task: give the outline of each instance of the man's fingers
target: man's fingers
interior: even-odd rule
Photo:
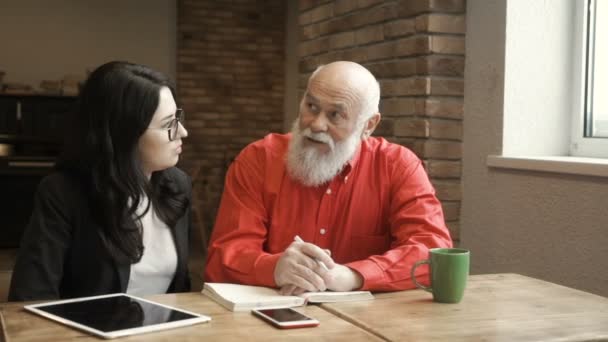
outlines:
[[[296,296],[301,294],[307,292],[307,290],[296,286],[291,284],[289,285],[284,286],[280,289],[280,293],[281,295],[290,296]]]
[[[313,244],[302,242],[293,242],[286,252],[292,260],[294,260],[299,264],[303,265],[313,270],[317,270],[320,265],[320,262],[323,262],[328,269],[330,268],[327,263],[329,262],[330,265],[334,263],[325,250],[320,249],[319,247]],[[326,261],[321,260],[314,257],[316,255],[322,255]],[[324,272],[316,272],[321,275]],[[323,271],[327,271],[324,268]]]
[[[298,296],[297,295],[303,294],[302,293],[306,292],[306,290],[298,287],[297,287],[293,290],[292,295]]]
[[[293,275],[294,277],[290,283],[307,290],[312,292],[317,291],[326,291],[326,286],[324,280],[317,273],[311,269],[305,266],[299,265],[295,265],[293,269]]]
[[[294,290],[295,290],[298,288],[294,285],[291,284],[283,286],[280,290],[280,294],[283,295],[288,296],[294,294]]]
[[[332,258],[324,250],[317,246],[313,244],[309,243],[303,243],[300,249],[302,253],[315,260],[323,262],[328,269],[332,269],[335,264]]]
[[[315,292],[319,290],[311,283],[304,278],[303,278],[298,275],[295,274],[291,277],[293,285],[296,287],[306,289],[304,290],[311,292]]]

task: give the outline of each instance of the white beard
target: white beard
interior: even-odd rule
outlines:
[[[287,169],[291,177],[296,180],[307,186],[315,187],[327,183],[335,177],[353,157],[361,141],[361,136],[363,129],[363,125],[357,125],[354,132],[345,140],[336,144],[328,133],[314,133],[308,128],[300,130],[297,118],[291,129],[292,136],[289,146],[287,156]],[[329,146],[330,151],[325,153],[321,152],[313,146],[305,147],[303,143],[306,137],[325,143]]]

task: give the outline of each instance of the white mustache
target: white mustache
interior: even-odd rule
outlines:
[[[307,128],[301,131],[302,136],[307,137],[314,140],[327,144],[333,150],[335,146],[335,144],[333,140],[329,134],[327,133],[320,132],[316,133],[314,133],[309,129],[311,128]]]

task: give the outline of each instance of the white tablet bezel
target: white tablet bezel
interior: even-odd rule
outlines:
[[[186,326],[209,321],[211,318],[207,316],[155,302],[131,295],[123,293],[116,293],[112,294],[84,297],[55,301],[29,305],[24,306],[24,309],[52,320],[90,333],[107,339],[111,339],[119,337],[150,332],[169,329]],[[109,297],[115,297],[119,296],[124,296],[156,305],[195,316],[195,317],[173,322],[162,323],[141,327],[125,329],[108,332],[101,331],[79,323],[60,317],[37,308],[73,302],[77,302]]]

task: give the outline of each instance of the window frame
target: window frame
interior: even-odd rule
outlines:
[[[608,139],[604,137],[591,137],[591,125],[586,125],[586,118],[591,118],[591,104],[592,94],[590,94],[593,78],[593,61],[589,61],[593,56],[593,47],[589,40],[596,38],[590,36],[595,12],[595,0],[575,1],[575,29],[573,40],[573,83],[572,81],[573,106],[572,111],[573,115],[569,154],[572,156],[600,158],[608,158]]]

